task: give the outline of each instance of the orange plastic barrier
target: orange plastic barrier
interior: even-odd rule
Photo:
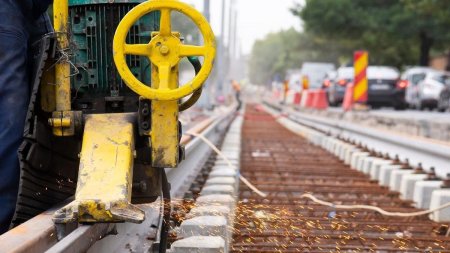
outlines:
[[[300,105],[302,97],[302,93],[300,92],[296,92],[294,98],[294,104],[296,105]]]
[[[313,107],[314,109],[323,110],[327,109],[329,105],[328,104],[327,94],[325,90],[321,89],[319,90],[314,91],[313,102]]]
[[[308,108],[313,108],[314,97],[316,96],[316,92],[314,91],[308,90],[306,94],[305,103],[305,107]]]
[[[345,112],[346,111],[352,110],[353,106],[353,94],[354,84],[352,83],[348,83],[346,87],[346,90],[344,98],[342,105],[342,106]]]
[[[291,105],[294,104],[295,100],[295,98],[296,92],[292,90],[290,90],[286,93],[286,97],[285,101],[287,105]]]
[[[300,106],[301,108],[305,108],[306,106],[306,102],[308,95],[308,90],[303,90],[301,93],[301,97]]]

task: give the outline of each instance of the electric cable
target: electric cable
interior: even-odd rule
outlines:
[[[385,216],[402,217],[410,217],[426,215],[446,208],[450,207],[450,202],[433,209],[409,213],[393,212],[386,211],[378,207],[369,205],[340,205],[331,203],[326,201],[320,200],[313,195],[311,194],[304,194],[300,196],[302,197],[300,198],[306,198],[311,200],[316,203],[324,206],[328,206],[337,209],[359,209],[370,210],[375,211]]]
[[[229,167],[233,169],[237,169],[223,153],[210,141],[204,136],[204,135],[191,132],[186,133],[192,136],[197,137],[200,139],[215,151],[219,156],[225,160]],[[266,193],[264,193],[258,189],[245,178],[239,173],[239,177],[242,182],[246,185],[253,191],[260,196],[264,198],[268,196]]]
[[[168,239],[168,235],[170,227],[171,209],[170,185],[168,181],[167,176],[164,169],[161,169],[161,179],[162,187],[163,209],[163,217],[160,235],[159,253],[166,253]]]
[[[202,87],[194,91],[194,92],[188,100],[180,104],[179,109],[180,111],[184,111],[190,108],[191,107],[198,101],[202,94],[202,90],[203,88]],[[202,65],[198,57],[192,56],[186,58],[188,59],[188,60],[194,68],[195,72],[195,75],[198,75],[202,67]]]

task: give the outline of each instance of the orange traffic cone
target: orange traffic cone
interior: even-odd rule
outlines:
[[[328,101],[326,91],[322,89],[315,91],[315,94],[313,104],[313,108],[320,110],[324,110],[328,108]]]
[[[344,110],[345,111],[349,111],[353,109],[353,92],[354,84],[352,83],[348,83],[346,87],[346,90],[343,103],[342,102],[342,106]]]

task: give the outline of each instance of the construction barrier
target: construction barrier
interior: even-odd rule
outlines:
[[[328,108],[329,105],[328,104],[327,94],[325,90],[322,89],[314,91],[313,101],[312,104],[312,108],[320,110],[324,110]]]
[[[306,108],[307,100],[309,91],[307,90],[303,90],[301,94],[302,94],[301,96],[300,107],[302,108]]]
[[[301,93],[294,101],[296,102],[298,101],[300,105],[300,107],[305,108],[316,109],[323,110],[328,108],[328,103],[327,94],[325,90],[319,89],[321,90],[306,90]]]
[[[352,110],[353,106],[353,96],[354,84],[352,83],[348,83],[346,87],[346,89],[344,99],[342,105],[343,108],[345,112],[346,111]]]
[[[313,104],[315,97],[316,94],[315,91],[309,90],[308,91],[306,94],[305,103],[305,107],[308,108],[313,108]]]
[[[354,68],[355,74],[354,79],[353,102],[357,103],[361,103],[363,104],[367,103],[368,97],[368,85],[367,70],[369,61],[368,58],[369,56],[367,51],[356,51],[354,54]]]
[[[300,105],[302,97],[302,93],[300,92],[296,92],[294,98],[294,104],[296,105]]]
[[[300,105],[302,96],[302,93],[291,90],[290,92],[289,90],[287,97],[286,104],[291,105]]]

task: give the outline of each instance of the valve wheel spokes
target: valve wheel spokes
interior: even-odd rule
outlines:
[[[151,45],[149,44],[125,44],[124,47],[124,53],[130,55],[131,55],[150,56],[151,52]]]
[[[206,46],[201,46],[187,45],[183,45],[181,46],[180,47],[180,51],[179,53],[180,57],[199,56],[205,56],[208,51]]]
[[[200,89],[210,73],[212,69],[215,55],[215,40],[213,32],[208,22],[201,14],[191,6],[175,0],[156,0],[152,1],[146,1],[138,5],[128,12],[119,24],[116,31],[113,44],[114,51],[113,55],[115,64],[120,75],[129,88],[138,94],[148,99],[162,100],[166,101],[175,100],[185,97]],[[139,19],[153,11],[160,11],[160,29],[158,34],[152,38],[148,44],[127,44],[126,39],[131,28]],[[172,31],[171,11],[177,11],[189,17],[198,27],[204,39],[204,45],[200,46],[192,45],[184,45]],[[149,58],[153,65],[157,67],[159,81],[159,85],[155,84],[155,87],[150,87],[136,78],[127,64],[125,55],[134,55],[145,56]],[[173,68],[178,64],[182,57],[199,56],[203,57],[203,66],[193,79],[180,87],[169,87]]]
[[[160,35],[163,36],[170,36],[172,31],[171,24],[171,9],[167,8],[163,8],[160,12],[161,12],[160,23]]]
[[[169,90],[170,88],[169,89],[170,76],[171,68],[170,64],[163,63],[165,64],[161,64],[158,66],[159,78],[159,89],[162,90]]]

